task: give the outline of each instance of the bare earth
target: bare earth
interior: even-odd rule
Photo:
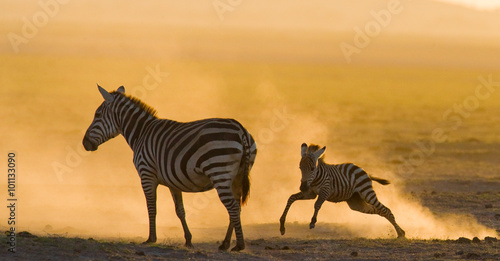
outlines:
[[[486,242],[482,240],[478,243],[460,243],[455,240],[408,240],[386,239],[320,239],[274,238],[247,240],[247,249],[239,253],[216,251],[217,242],[195,243],[195,249],[186,249],[179,244],[169,245],[162,244],[146,245],[133,242],[122,242],[89,239],[56,237],[38,237],[34,238],[18,237],[18,253],[14,254],[3,251],[0,256],[2,260],[345,260],[427,260],[431,259],[442,260],[470,259],[479,260],[496,260],[500,259],[499,242]]]

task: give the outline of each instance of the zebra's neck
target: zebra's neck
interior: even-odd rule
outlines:
[[[323,175],[328,175],[328,171],[326,171],[326,170],[328,166],[322,159],[320,160],[318,160],[318,164],[316,170],[314,170],[318,172],[314,179],[312,183],[315,183],[322,180],[322,177],[319,177]]]
[[[149,123],[157,119],[155,116],[133,101],[122,95],[117,105],[115,111],[115,121],[124,137],[133,151],[137,146],[138,141],[143,137],[144,131],[147,127]]]

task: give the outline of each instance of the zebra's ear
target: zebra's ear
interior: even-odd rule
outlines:
[[[326,147],[326,146],[321,149],[317,151],[313,154],[316,159],[318,159],[325,153]]]
[[[97,84],[98,89],[101,94],[105,100],[105,101],[110,102],[112,102],[114,98],[112,95],[103,88]]]
[[[306,154],[307,148],[307,144],[305,143],[304,142],[301,146],[301,155],[303,158]]]
[[[117,92],[124,93],[125,93],[125,89],[124,86],[120,86],[117,90]]]

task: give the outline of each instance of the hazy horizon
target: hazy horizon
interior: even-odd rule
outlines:
[[[495,10],[500,8],[500,0],[483,0],[479,1],[475,0],[435,0],[438,1],[452,3],[457,5],[461,5],[466,7],[471,8],[482,10]]]

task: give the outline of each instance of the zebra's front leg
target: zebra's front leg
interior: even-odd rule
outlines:
[[[149,220],[149,235],[148,239],[143,243],[145,244],[150,243],[154,243],[157,241],[156,230],[156,206],[157,192],[157,188],[158,184],[157,183],[153,183],[149,180],[142,180],[142,184],[143,190],[144,191],[147,203],[148,212]]]
[[[170,188],[170,191],[174,201],[176,213],[181,222],[183,228],[185,239],[186,241],[185,246],[189,248],[193,248],[193,246],[191,242],[192,236],[187,225],[187,223],[185,217],[185,212],[183,204],[182,192],[178,190]]]
[[[324,189],[320,191],[317,201],[315,203],[314,207],[315,209],[314,214],[311,220],[310,226],[310,230],[314,228],[317,221],[317,216],[320,209],[322,205],[328,197],[329,195],[329,191],[328,189]]]
[[[288,198],[287,204],[282,215],[280,219],[280,229],[281,235],[285,235],[285,226],[286,216],[292,204],[297,200],[315,199],[316,195],[314,193],[310,192],[306,193],[301,192],[294,194],[293,194]]]

